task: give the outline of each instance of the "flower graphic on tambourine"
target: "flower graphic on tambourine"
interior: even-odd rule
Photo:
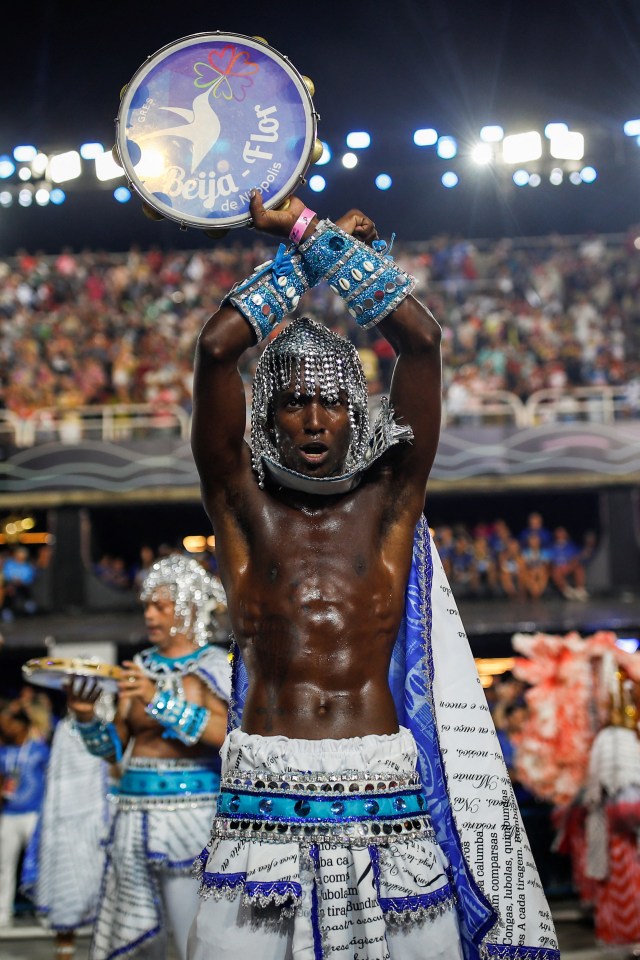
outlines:
[[[214,97],[240,101],[244,100],[247,88],[253,85],[252,75],[259,71],[259,66],[250,60],[248,50],[238,50],[235,45],[225,45],[221,50],[211,50],[208,55],[208,62],[197,62],[194,66],[196,77],[193,84],[200,89],[209,88]]]

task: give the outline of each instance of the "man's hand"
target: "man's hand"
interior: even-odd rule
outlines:
[[[286,210],[265,210],[260,190],[255,189],[250,202],[250,210],[254,227],[262,232],[287,240],[294,225],[305,208],[305,204],[295,196],[289,197],[289,205]],[[374,222],[361,211],[353,209],[336,221],[336,225],[349,234],[369,245],[378,237]],[[315,216],[303,234],[304,240],[315,231],[319,219]]]
[[[361,211],[356,209],[353,209],[336,221],[336,225],[345,232],[355,237],[366,244],[371,245],[374,240],[378,239],[378,234],[376,230],[375,223]]]
[[[122,667],[126,671],[126,675],[118,684],[119,693],[121,700],[129,700],[138,699],[147,704],[154,698],[156,691],[156,684],[144,672],[141,667],[136,664],[132,661],[124,661]]]
[[[89,722],[93,719],[95,704],[100,696],[101,688],[95,678],[78,676],[71,676],[63,688],[66,692],[68,709],[72,711],[79,722]]]

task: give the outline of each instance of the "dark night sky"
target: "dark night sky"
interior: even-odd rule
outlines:
[[[365,163],[351,174],[338,170],[326,194],[303,196],[337,217],[346,205],[375,206],[386,227],[401,230],[409,240],[450,229],[475,236],[576,230],[619,230],[640,219],[637,185],[640,165],[621,129],[623,120],[640,115],[640,3],[630,0],[584,0],[468,2],[464,0],[381,0],[310,3],[237,2],[228,6],[199,2],[89,4],[35,1],[10,13],[4,32],[2,109],[0,115],[0,153],[8,152],[17,141],[33,142],[46,152],[96,139],[111,145],[119,91],[147,56],[180,37],[215,29],[263,36],[316,83],[315,105],[321,116],[318,134],[339,149],[349,129],[369,129],[374,139],[369,161],[393,174],[396,187],[384,196],[370,186]],[[518,191],[479,183],[447,192],[410,141],[414,128],[426,125],[467,140],[485,123],[500,122],[510,133],[538,127],[558,118],[585,132],[595,165],[609,165],[592,187]],[[130,240],[170,244],[177,238],[174,224],[148,224],[131,204],[120,208],[105,191],[86,195],[63,208],[0,211],[0,252],[9,253],[22,243],[28,247],[94,244],[122,248]],[[196,245],[200,238],[191,230],[178,244]]]

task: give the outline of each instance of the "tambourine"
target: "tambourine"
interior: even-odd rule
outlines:
[[[118,690],[118,683],[126,674],[124,670],[118,666],[91,659],[77,658],[49,658],[45,657],[28,660],[22,667],[22,674],[27,681],[33,684],[59,690],[65,685],[70,678],[76,676],[95,679],[102,688],[110,693]]]
[[[318,158],[316,143],[317,116],[311,99],[313,84],[299,73],[286,58],[261,39],[240,34],[215,32],[192,35],[167,45],[146,60],[125,88],[116,122],[116,150],[131,185],[152,212],[186,226],[214,230],[249,224],[250,189],[260,187],[266,209],[280,205],[300,185],[311,162]]]

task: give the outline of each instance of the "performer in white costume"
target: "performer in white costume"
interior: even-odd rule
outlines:
[[[52,742],[46,778],[45,794],[39,827],[38,862],[37,878],[33,898],[36,910],[48,927],[55,932],[58,960],[69,960],[73,956],[75,930],[94,923],[104,864],[104,851],[101,844],[108,832],[108,806],[107,802],[108,768],[105,762],[87,752],[71,716],[67,715],[57,724]]]
[[[185,958],[188,930],[197,907],[197,887],[190,876],[194,860],[215,808],[220,780],[219,748],[225,735],[230,673],[227,651],[208,645],[212,608],[221,600],[216,583],[194,559],[174,554],[155,563],[145,578],[141,593],[148,636],[154,645],[124,664],[128,676],[119,684],[119,702],[114,724],[106,724],[95,718],[93,705],[99,693],[94,680],[86,680],[78,693],[77,680],[68,693],[68,704],[77,717],[76,727],[90,752],[111,762],[123,760],[124,770],[117,791],[110,797],[116,806],[106,848],[106,861],[90,954],[91,960],[110,960],[134,954],[146,960],[163,960],[167,955],[169,926],[180,958]]]
[[[440,327],[411,293],[415,282],[392,261],[370,218],[353,209],[336,223],[321,221],[295,197],[286,210],[266,211],[254,190],[250,207],[255,227],[293,243],[234,288],[200,334],[196,358],[193,447],[202,483],[203,499],[217,538],[217,555],[236,641],[230,732],[223,749],[223,780],[211,841],[198,860],[203,900],[189,937],[190,960],[243,956],[251,950],[265,960],[315,960],[335,954],[354,960],[503,957],[525,960],[558,960],[552,923],[465,635],[422,514],[427,480],[437,447],[440,419]],[[314,321],[301,317],[270,341],[256,368],[251,418],[251,449],[244,443],[244,395],[237,363],[246,349],[267,336],[310,286],[326,279],[361,327],[378,326],[398,354],[390,395],[370,435],[365,377],[353,346]]]

